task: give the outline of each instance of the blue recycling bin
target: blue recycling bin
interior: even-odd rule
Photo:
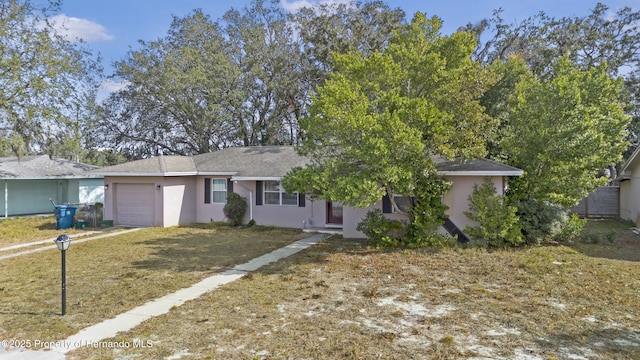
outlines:
[[[71,227],[74,222],[73,220],[75,215],[76,207],[69,206],[65,205],[55,205],[54,212],[56,216],[56,230],[63,229],[67,229]]]

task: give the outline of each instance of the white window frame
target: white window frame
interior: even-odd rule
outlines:
[[[295,207],[299,206],[299,197],[298,192],[291,193],[287,193],[282,187],[280,181],[274,180],[264,180],[263,183],[263,204],[269,206],[290,206]],[[278,194],[278,203],[272,203],[267,200],[267,194]],[[291,197],[295,197],[295,204],[291,203],[292,204],[283,203],[283,197],[284,199],[286,194]],[[268,185],[275,183],[275,188],[278,190],[267,190]]]
[[[211,181],[211,203],[222,204],[226,204],[227,200],[227,179],[225,178],[212,178]],[[223,195],[224,201],[216,201],[216,193],[223,193]],[[216,188],[216,181],[220,186],[220,184],[224,184],[224,189],[220,188]]]

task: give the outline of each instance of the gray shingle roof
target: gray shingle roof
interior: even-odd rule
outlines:
[[[482,176],[486,175],[511,176],[520,176],[523,172],[522,170],[511,166],[484,158],[471,160],[465,160],[461,159],[451,160],[441,157],[432,157],[433,160],[439,172],[445,175],[475,175]]]
[[[0,157],[0,178],[9,179],[19,178],[24,179],[68,178],[100,178],[101,176],[90,171],[98,168],[95,166],[85,164],[63,159],[52,159],[47,155],[42,155],[38,156],[26,156],[19,159],[16,157]]]
[[[261,147],[244,147],[230,148],[210,153],[198,155],[193,158],[200,173],[204,173],[208,171],[229,172],[235,172],[234,177],[282,177],[291,169],[298,166],[303,167],[311,161],[308,158],[298,155],[294,146],[265,146]]]
[[[159,156],[151,158],[133,161],[117,165],[107,167],[94,171],[97,173],[108,175],[131,176],[162,176],[174,174],[176,175],[187,174],[191,174],[195,175],[197,171],[192,157],[182,156]]]
[[[311,162],[309,158],[298,155],[294,146],[261,146],[257,147],[236,147],[190,157],[180,156],[163,156],[140,160],[96,170],[96,173],[114,176],[160,176],[183,175],[230,175],[236,178],[277,178],[282,177],[291,169],[298,166],[303,167]],[[516,176],[522,175],[522,170],[500,163],[486,159],[481,159],[466,161],[458,160],[450,161],[446,159],[434,157],[438,169],[443,175]]]

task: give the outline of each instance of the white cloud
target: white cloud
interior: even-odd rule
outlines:
[[[104,79],[100,84],[98,90],[97,97],[97,101],[100,102],[104,101],[110,94],[118,91],[124,88],[131,83],[127,81],[118,82],[110,79]]]
[[[110,92],[115,92],[122,89],[130,84],[130,82],[126,81],[119,82],[109,79],[105,79],[101,82],[100,87],[103,89]]]
[[[67,16],[63,14],[59,14],[49,18],[49,22],[57,33],[72,41],[80,39],[86,42],[108,41],[113,39],[113,36],[109,34],[104,26],[86,19]]]
[[[318,5],[327,5],[329,6],[341,4],[349,4],[353,1],[349,0],[322,0],[318,1],[300,0],[294,0],[290,2],[287,0],[280,0],[280,5],[286,10],[290,12],[296,12],[303,8],[312,8]]]

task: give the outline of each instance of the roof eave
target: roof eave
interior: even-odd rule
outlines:
[[[525,172],[521,170],[513,170],[511,171],[438,171],[437,174],[445,176],[503,176],[522,176]]]
[[[233,176],[237,174],[239,172],[221,171],[199,171],[198,170],[197,175],[214,176]]]
[[[72,179],[100,179],[104,177],[103,175],[67,175],[45,176],[8,176],[0,177],[0,180],[49,180]]]
[[[104,176],[115,177],[171,177],[190,176],[194,176],[199,174],[196,172],[153,172],[145,173],[123,172],[106,172],[102,173],[98,173]]]
[[[633,163],[640,152],[640,146],[636,148],[632,154],[622,166],[620,172],[620,173],[624,173],[631,165]]]
[[[233,181],[278,181],[282,179],[282,176],[234,176],[230,179]]]

